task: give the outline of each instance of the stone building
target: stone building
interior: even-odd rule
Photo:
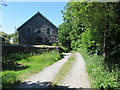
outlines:
[[[52,45],[53,43],[57,43],[58,41],[58,28],[53,24],[39,12],[38,12],[27,21],[17,29],[18,33],[19,40],[19,44],[32,45]]]

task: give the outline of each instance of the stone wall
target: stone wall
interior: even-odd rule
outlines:
[[[48,51],[55,51],[62,52],[63,50],[63,49],[57,46],[47,46],[33,45],[11,45],[5,44],[7,45],[2,45],[2,54],[5,55],[3,54],[16,53],[42,53]]]

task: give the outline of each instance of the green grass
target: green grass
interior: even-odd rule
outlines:
[[[13,53],[15,54],[11,53],[6,55],[4,54],[2,57],[2,67],[3,65],[2,70],[13,70],[17,69],[18,64],[17,66],[16,64],[16,60],[17,61],[28,58],[29,57],[36,55],[35,53]],[[19,67],[18,66],[18,68],[19,68]]]
[[[74,61],[75,61],[75,55],[73,54],[68,60],[61,68],[54,78],[53,81],[54,86],[55,85],[59,85],[61,82],[61,80],[63,80],[65,76],[70,70],[72,66]]]
[[[109,71],[106,64],[105,65],[104,58],[102,56],[94,55],[89,56],[85,51],[84,49],[80,49],[79,53],[80,52],[81,53],[85,60],[87,68],[87,71],[89,75],[89,80],[91,81],[92,87],[93,88],[116,88],[114,89],[120,88],[120,82],[119,78],[120,72],[118,68],[113,68],[113,70]]]
[[[2,84],[3,88],[5,88],[14,87],[15,85],[29,76],[38,72],[41,70],[42,70],[46,67],[52,64],[57,61],[61,58],[60,54],[57,52],[53,51],[51,52],[47,52],[42,54],[30,55],[25,55],[28,57],[23,57],[25,58],[20,60],[20,59],[22,57],[15,59],[16,56],[21,56],[19,54],[15,54],[13,58],[14,62],[14,63],[18,64],[13,68],[11,69],[7,68],[7,70],[2,71],[0,74],[0,75],[2,78]],[[11,56],[10,58],[12,59]]]
[[[20,81],[17,77],[17,73],[14,71],[5,71],[0,73],[0,77],[2,77],[2,87],[5,88],[13,87],[17,84],[21,82]]]
[[[22,77],[26,77],[24,76],[25,74],[27,78],[28,75],[34,74],[32,73],[36,73],[46,67],[52,64],[60,59],[60,54],[56,52],[52,52],[48,53],[45,53],[41,55],[32,56],[32,57],[25,59],[24,59],[20,61],[17,62],[23,65],[30,67],[24,70],[18,71],[18,74],[22,74],[24,75],[20,75],[20,79]]]

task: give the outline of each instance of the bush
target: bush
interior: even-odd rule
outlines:
[[[58,46],[57,43],[53,43],[55,44],[52,44],[52,46]]]
[[[36,55],[32,54],[31,55],[27,54],[11,54],[10,58],[12,59],[8,62],[10,62],[12,60],[16,61],[13,63],[18,63],[14,65],[12,64],[10,64],[8,63],[6,67],[7,69],[8,70],[9,67],[9,71],[4,71],[1,72],[0,75],[2,78],[3,88],[7,88],[12,87],[12,88],[16,85],[21,81],[28,77],[29,76],[42,70],[46,67],[52,64],[57,61],[61,58],[60,53],[55,51],[50,51],[52,52],[46,52],[42,54],[34,54]],[[4,59],[6,59],[5,57]]]
[[[96,47],[97,49],[96,45],[96,42],[95,41],[92,37],[91,35],[90,37],[91,32],[89,28],[87,28],[86,31],[81,34],[81,46],[84,47],[89,54],[92,54],[96,52]]]
[[[5,55],[3,55],[2,60],[3,68],[2,66],[3,70],[11,70],[13,66],[14,68],[16,65],[16,61],[18,61],[29,57],[35,55],[34,53],[15,53],[13,54],[12,52],[11,54]]]
[[[4,88],[8,88],[12,86],[13,87],[16,85],[12,83],[16,83],[16,84],[20,82],[20,81],[21,80],[17,79],[17,75],[15,71],[4,71],[6,72],[1,72],[0,75],[2,78],[2,87]]]
[[[116,88],[120,87],[119,82],[120,81],[119,78],[120,72],[118,68],[117,67],[112,69],[112,71],[109,71],[107,67],[107,64],[105,62],[103,57],[101,56],[94,55],[90,56],[84,51],[86,50],[80,49],[80,52],[83,56],[85,60],[87,68],[87,71],[90,77],[89,79],[90,79],[92,86],[92,88]]]

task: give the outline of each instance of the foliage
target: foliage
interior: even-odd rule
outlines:
[[[17,83],[16,84],[20,82],[18,78],[17,80],[17,74],[13,71],[5,71],[0,73],[0,77],[2,78],[2,88],[5,88],[14,87],[13,83]]]
[[[104,57],[95,55],[89,56],[85,50],[81,48],[79,52],[83,55],[84,58],[87,65],[86,64],[87,70],[87,71],[90,77],[89,78],[90,82],[91,80],[92,88],[102,88],[100,89],[105,88],[118,88],[120,87],[119,83],[120,81],[120,77],[119,79],[120,72],[118,68],[112,68],[112,69],[110,72],[104,61]],[[110,63],[109,66],[113,67]]]
[[[9,39],[10,41],[10,36],[6,33],[4,32],[0,32],[0,38],[2,42],[1,43],[5,44],[9,44],[10,43]]]
[[[62,52],[69,52],[69,49],[65,47],[63,47],[61,48],[65,51]]]
[[[89,54],[95,53],[97,48],[95,47],[97,47],[95,41],[89,34],[91,33],[89,28],[87,29],[86,30],[86,31],[81,34],[81,43],[82,43],[81,47],[84,47]]]
[[[53,46],[59,46],[55,43],[53,44],[51,45]]]
[[[89,54],[93,54],[96,53],[99,55],[103,55],[104,56],[106,61],[111,60],[112,60],[113,63],[117,63],[120,62],[120,55],[118,55],[120,52],[119,48],[120,46],[119,37],[120,39],[120,19],[119,21],[120,15],[119,17],[120,11],[120,2],[80,2],[68,2],[63,11],[62,10],[63,16],[63,18],[64,22],[59,26],[59,43],[63,44],[62,45],[70,50],[73,49],[73,50],[77,50],[77,48],[83,47],[87,50]]]
[[[0,39],[3,41],[0,43],[6,44],[10,44],[12,42],[10,42],[12,38],[13,40],[12,44],[18,44],[18,32],[16,30],[16,32],[12,34],[8,34],[4,32],[0,32]]]
[[[109,87],[118,87],[117,83],[118,85],[119,79],[117,82],[118,77],[118,73],[117,73],[120,68],[120,43],[119,41],[120,37],[120,2],[68,2],[62,12],[63,14],[63,18],[64,22],[60,25],[59,30],[59,43],[64,47],[68,48],[69,50],[74,49],[72,50],[76,50],[79,48],[84,48],[91,57],[87,56],[85,57],[89,57],[90,61],[88,59],[86,60],[90,62],[87,62],[89,68],[88,71],[94,80],[95,81],[94,86],[95,87],[104,87],[102,88]],[[100,56],[95,56],[94,54],[98,55]],[[70,0],[73,1],[75,0]],[[113,69],[114,71],[111,70]],[[107,70],[109,71],[104,71]],[[103,76],[105,75],[106,77]],[[116,70],[117,68],[117,72]],[[96,86],[95,84],[96,82]]]
[[[8,58],[7,56],[7,60],[10,56],[10,60],[9,63],[14,61],[14,62],[13,66],[12,64],[6,65],[8,66],[3,66],[4,70],[4,71],[1,72],[0,75],[2,75],[3,78],[1,79],[4,81],[3,84],[4,82],[3,87],[5,88],[10,87],[14,87],[12,86],[16,85],[17,80],[19,82],[23,80],[29,76],[40,71],[41,70],[42,70],[46,67],[52,64],[60,59],[61,57],[59,52],[51,51],[52,52],[48,52],[41,54],[19,54],[21,53],[17,54],[11,54],[11,57],[10,54]],[[5,62],[8,63],[8,61]],[[7,68],[4,68],[5,67]]]
[[[58,29],[59,36],[58,34],[59,39],[59,43],[60,41],[59,46],[61,43],[61,46],[63,46],[69,49],[71,49],[70,45],[71,41],[69,36],[70,28],[66,26],[70,26],[68,25],[70,24],[64,23],[63,24],[59,26],[59,31]]]
[[[12,52],[11,54],[7,54],[6,56],[5,53],[2,57],[2,70],[15,70],[21,68],[17,65],[16,61],[18,61],[24,59],[25,59],[34,55],[36,54],[32,53],[15,53],[13,54]]]

